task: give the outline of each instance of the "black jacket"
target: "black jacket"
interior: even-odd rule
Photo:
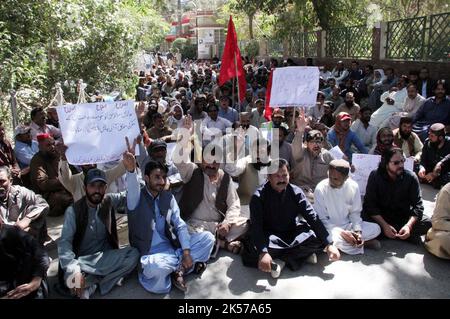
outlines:
[[[0,276],[0,281],[10,282],[10,288],[14,288],[20,285],[30,282],[33,277],[38,277],[45,278],[47,270],[49,267],[49,260],[47,252],[40,246],[35,238],[24,231],[15,226],[3,224],[0,228],[0,263],[1,267]],[[27,297],[33,297],[33,293],[31,295]]]
[[[288,184],[286,190],[281,193],[276,192],[271,186],[269,182],[257,189],[250,202],[250,236],[259,253],[269,245],[269,235],[275,235],[287,242],[292,242],[298,234],[308,232],[312,229],[317,237],[325,246],[329,243],[327,239],[329,234],[311,205],[307,200],[302,190],[298,187],[292,184]],[[304,220],[297,217],[302,216]]]
[[[404,170],[403,174],[393,182],[386,173],[379,169],[371,172],[368,181],[363,206],[364,215],[368,216],[381,215],[388,223],[396,225],[403,225],[408,221],[411,216],[416,216],[421,221],[424,209],[422,201],[420,185],[416,175],[408,170]]]

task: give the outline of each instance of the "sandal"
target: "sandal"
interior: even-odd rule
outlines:
[[[183,271],[179,270],[172,273],[172,282],[173,286],[180,290],[180,291],[185,292],[187,291],[187,287],[183,277]]]

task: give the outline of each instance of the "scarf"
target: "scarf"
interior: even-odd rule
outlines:
[[[343,152],[344,152],[345,148],[345,141],[348,134],[350,130],[350,128],[346,130],[341,126],[342,122],[341,120],[343,115],[342,114],[338,114],[336,117],[336,121],[334,127],[335,132],[338,139],[338,145]]]
[[[380,129],[379,129],[376,136],[377,144],[374,150],[374,154],[377,155],[383,155],[385,151],[397,146],[392,142],[392,143],[388,145],[384,145],[381,141],[381,135],[385,130],[391,131],[390,128],[384,127]],[[400,147],[401,149],[401,145],[397,147]]]
[[[182,111],[181,112],[182,115],[180,120],[177,120],[172,114],[168,119],[168,127],[174,129],[178,128],[183,127],[183,121],[184,113],[183,109],[180,104],[174,104],[170,111],[173,112],[174,112],[175,108],[179,107],[178,108]]]

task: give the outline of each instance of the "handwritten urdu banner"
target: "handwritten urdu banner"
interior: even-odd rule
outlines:
[[[68,147],[66,154],[69,164],[78,165],[104,163],[120,159],[123,153],[127,149],[125,138],[127,136],[131,144],[140,132],[138,122],[134,107],[134,101],[118,101],[116,102],[107,102],[63,105],[57,108],[61,132],[65,143]]]
[[[295,66],[297,67],[290,67],[276,68],[273,75],[270,100],[270,106],[282,107],[299,106],[312,107],[316,105],[317,95],[319,87],[319,71],[318,67]]]

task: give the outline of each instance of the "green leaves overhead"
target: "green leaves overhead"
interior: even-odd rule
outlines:
[[[39,0],[1,0],[0,5],[0,88],[5,94],[10,88],[19,89],[29,87],[42,90],[45,99],[50,98],[51,89],[57,81],[76,81],[81,78],[92,88],[107,91],[115,89],[124,90],[133,86],[131,75],[136,55],[144,49],[150,49],[161,43],[165,33],[169,27],[160,15],[149,5],[149,1],[88,0]]]

